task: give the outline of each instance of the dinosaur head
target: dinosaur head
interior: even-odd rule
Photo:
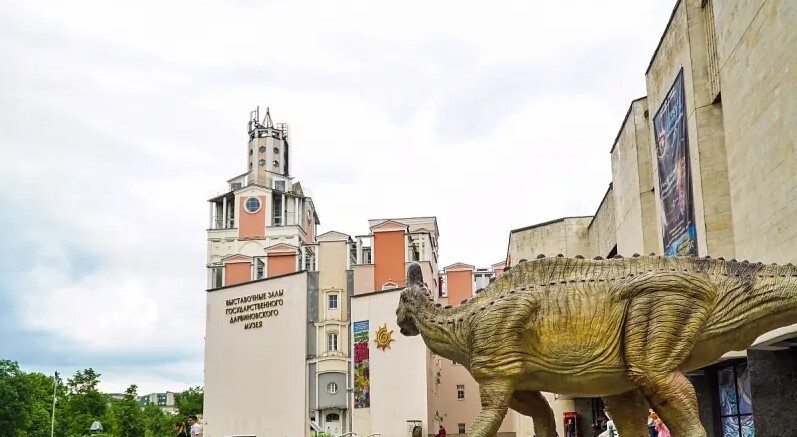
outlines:
[[[415,309],[421,303],[421,299],[429,299],[430,294],[424,285],[422,272],[420,267],[417,263],[413,263],[408,269],[406,285],[405,289],[401,292],[399,305],[396,311],[397,317],[397,323],[400,329],[401,334],[408,336],[418,336],[420,332],[417,326],[415,315],[416,313]]]

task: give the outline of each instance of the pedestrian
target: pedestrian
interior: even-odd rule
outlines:
[[[446,434],[446,430],[442,424],[441,424],[439,428],[438,433],[436,436],[437,437],[446,437],[447,433]]]
[[[189,437],[202,437],[202,430],[200,426],[197,422],[197,416],[192,414],[188,416],[188,420],[190,435]]]
[[[671,437],[670,431],[669,430],[661,419],[662,418],[657,418],[655,425],[656,432],[658,437]]]
[[[608,419],[606,423],[607,430],[607,436],[610,437],[618,437],[618,435],[616,427],[611,416],[608,411],[604,410],[604,412],[607,418]]]
[[[575,423],[571,417],[570,419],[568,419],[565,427],[566,433],[566,437],[576,437],[575,427]]]
[[[186,432],[185,428],[185,424],[181,421],[177,421],[174,425],[176,436],[177,437],[189,437]]]
[[[652,410],[654,409],[649,409],[649,414],[647,422],[649,433],[649,437],[657,437],[658,433],[656,429],[656,420],[658,417],[654,411]]]

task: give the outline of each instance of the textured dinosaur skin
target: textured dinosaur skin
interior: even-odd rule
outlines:
[[[555,436],[554,414],[541,392],[583,397],[602,397],[621,437],[647,437],[646,415],[648,407],[654,408],[676,437],[706,437],[706,433],[699,420],[695,390],[684,374],[713,363],[727,352],[747,349],[761,334],[797,322],[797,268],[791,265],[784,266],[691,257],[640,256],[608,259],[565,258],[561,256],[521,262],[457,307],[436,305],[424,284],[419,265],[413,263],[408,270],[407,287],[402,292],[396,314],[401,333],[406,336],[420,335],[432,352],[465,365],[480,387],[482,409],[470,428],[469,437],[494,437],[509,407],[533,418],[536,437]]]

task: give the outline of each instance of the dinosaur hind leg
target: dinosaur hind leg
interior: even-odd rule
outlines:
[[[537,437],[551,437],[555,436],[556,423],[553,411],[547,401],[539,391],[518,391],[514,392],[509,405],[511,408],[519,413],[532,418],[534,426],[534,432]]]
[[[661,418],[674,436],[706,437],[707,434],[700,421],[696,396],[693,386],[682,373],[677,371],[667,375],[662,375],[647,381],[641,388],[651,406]]]
[[[648,437],[649,433],[646,421],[648,407],[648,402],[640,391],[636,389],[623,394],[612,396],[608,396],[603,398],[608,414],[617,428],[618,434],[623,437]]]
[[[700,422],[694,388],[682,373],[680,368],[692,352],[704,326],[717,291],[709,284],[699,278],[683,278],[677,281],[662,276],[641,285],[648,290],[633,297],[627,309],[624,338],[624,355],[629,378],[639,388],[653,408],[677,437],[705,437],[706,433]]]

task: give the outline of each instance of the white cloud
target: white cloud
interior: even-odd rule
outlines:
[[[393,6],[364,2],[160,2],[145,0],[124,5],[96,0],[78,2],[7,2],[0,5],[0,56],[14,61],[0,64],[4,103],[0,108],[0,199],[37,219],[18,218],[26,243],[20,255],[30,260],[13,284],[0,285],[21,325],[99,363],[116,391],[134,382],[150,391],[201,383],[204,313],[206,200],[221,190],[225,180],[245,170],[245,124],[254,105],[271,106],[275,121],[292,125],[295,176],[312,190],[324,231],[333,229],[353,234],[365,232],[367,219],[394,216],[437,215],[441,229],[441,263],[461,261],[485,266],[504,258],[508,230],[565,215],[594,213],[610,179],[609,149],[630,100],[644,94],[644,70],[671,11],[673,0],[546,3],[407,2]],[[81,361],[47,354],[27,364],[37,368]]]

